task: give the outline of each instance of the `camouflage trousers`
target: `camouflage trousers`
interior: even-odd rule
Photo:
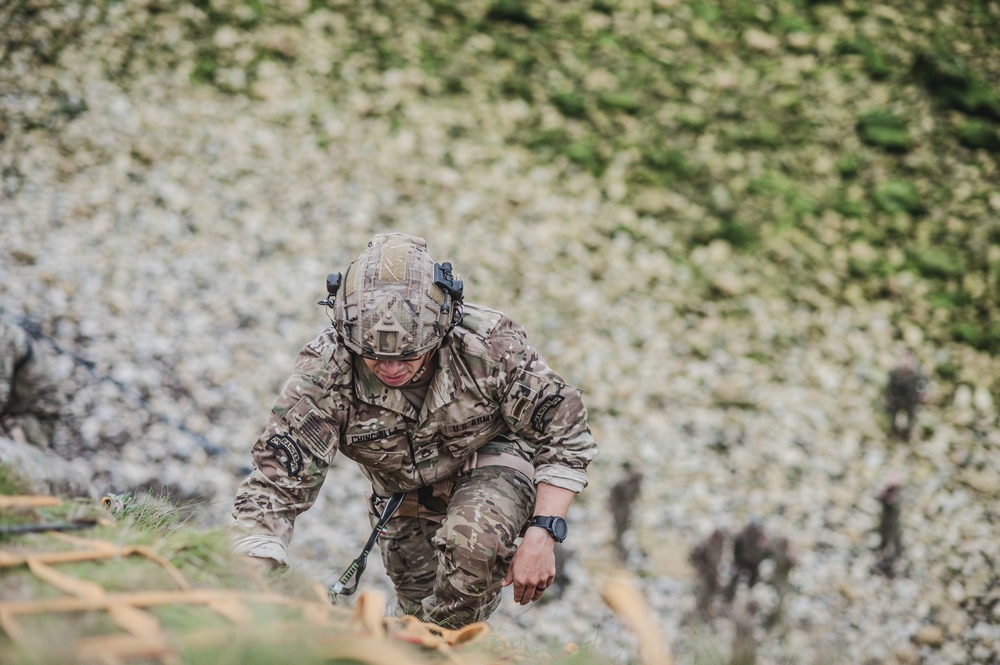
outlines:
[[[398,515],[390,520],[378,542],[385,568],[397,592],[397,613],[415,615],[423,619],[452,629],[487,619],[499,605],[501,598],[501,583],[506,575],[516,548],[515,542],[533,511],[536,491],[534,485],[520,472],[501,466],[486,466],[462,473],[455,477],[450,499],[441,504],[442,512],[439,519]]]

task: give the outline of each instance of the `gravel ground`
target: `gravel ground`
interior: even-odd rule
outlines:
[[[931,347],[916,326],[899,325],[891,301],[838,303],[819,294],[791,302],[772,286],[780,269],[716,243],[678,256],[669,230],[601,196],[590,175],[562,166],[540,166],[501,138],[523,109],[516,103],[470,108],[419,97],[409,98],[400,125],[369,111],[376,101],[358,96],[332,103],[310,79],[279,69],[261,74],[252,97],[191,86],[184,75],[139,74],[126,90],[81,51],[43,69],[12,56],[1,69],[3,195],[0,199],[0,307],[37,323],[63,350],[93,363],[91,370],[64,353],[56,357],[72,393],[70,425],[58,452],[86,464],[101,492],[150,487],[207,503],[210,523],[226,525],[234,492],[270,406],[300,347],[328,323],[320,307],[326,273],[343,269],[376,231],[401,230],[424,236],[438,260],[451,260],[465,281],[467,298],[504,310],[520,321],[557,371],[584,391],[601,451],[592,468],[591,485],[573,506],[566,572],[571,581],[559,597],[522,609],[507,597],[491,625],[514,643],[587,644],[614,662],[634,657],[634,643],[598,594],[603,580],[621,564],[635,572],[660,625],[682,662],[726,652],[737,621],[724,613],[708,624],[693,617],[695,577],[686,559],[691,546],[719,526],[735,531],[756,517],[769,534],[788,536],[798,557],[782,621],[771,628],[752,618],[761,663],[991,663],[1000,659],[997,515],[999,429],[989,384],[997,374],[997,361],[962,347]],[[300,519],[292,551],[294,563],[330,582],[355,555],[367,535],[361,474],[346,460],[332,470],[317,505]],[[958,384],[935,383],[911,443],[889,441],[879,401],[887,374],[906,345],[930,368],[946,361],[961,368]],[[899,575],[889,578],[874,572],[879,489],[893,477],[902,483],[904,555]],[[627,459],[645,473],[624,563],[614,555],[608,496]],[[754,599],[764,616],[777,600],[770,584],[739,590],[733,615]],[[389,592],[378,561],[373,560],[363,584]],[[388,94],[409,95],[406,79],[387,83]],[[725,297],[706,300],[705,281]]]

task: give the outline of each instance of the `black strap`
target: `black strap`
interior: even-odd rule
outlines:
[[[27,349],[23,356],[17,360],[14,366],[14,373],[18,372],[34,358],[34,348],[30,339],[27,340]]]
[[[359,580],[366,567],[368,556],[373,548],[377,539],[384,531],[385,525],[398,509],[403,501],[406,493],[400,492],[392,495],[388,500],[362,552],[347,568],[336,583],[330,587],[328,593],[335,602],[337,595],[351,595],[356,592]],[[354,580],[350,587],[346,584],[353,576]]]
[[[97,520],[82,520],[73,522],[61,523],[47,523],[17,524],[0,526],[0,536],[7,536],[49,532],[50,531],[67,531],[93,528],[97,526]]]

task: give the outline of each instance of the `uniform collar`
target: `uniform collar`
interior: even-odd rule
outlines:
[[[361,358],[352,355],[352,363],[354,371],[356,396],[360,401],[390,410],[401,414],[414,419],[418,416],[415,410],[403,396],[401,390],[384,385],[368,367]]]
[[[423,413],[430,414],[455,400],[466,388],[467,381],[462,378],[467,375],[463,370],[459,355],[453,351],[453,346],[444,346],[439,351],[438,367],[428,389],[423,408]]]

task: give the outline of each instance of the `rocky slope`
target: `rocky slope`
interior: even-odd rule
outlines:
[[[481,70],[419,68],[422,30],[451,36],[439,2],[411,9],[419,20],[402,29],[395,14],[288,2],[280,10],[223,2],[177,5],[137,0],[97,5],[27,0],[0,9],[0,169],[0,306],[41,326],[72,395],[70,426],[57,451],[86,465],[101,492],[147,487],[205,501],[210,521],[224,524],[251,445],[298,349],[328,323],[320,307],[326,272],[342,270],[374,232],[393,229],[425,236],[438,260],[451,260],[465,281],[467,298],[505,310],[522,323],[554,367],[585,392],[601,454],[571,515],[567,587],[561,597],[524,609],[506,600],[492,624],[513,640],[590,644],[612,661],[629,659],[633,645],[598,596],[601,580],[616,566],[607,498],[625,460],[645,473],[626,565],[638,572],[662,626],[683,662],[728,651],[735,622],[722,615],[711,626],[696,620],[688,549],[718,525],[735,531],[752,518],[791,541],[798,558],[782,623],[773,628],[752,620],[762,663],[988,663],[999,658],[996,518],[997,368],[980,318],[951,335],[970,305],[940,306],[942,293],[990,303],[996,245],[996,153],[943,148],[928,138],[903,158],[886,161],[856,138],[854,88],[872,79],[843,80],[822,73],[835,44],[775,28],[774,15],[727,34],[707,3],[604,6],[544,5],[543,16],[518,18],[517,3],[473,4],[464,12],[528,27],[578,8],[583,36],[609,29],[641,41],[658,25],[665,50],[722,49],[723,61],[692,61],[689,79],[674,79],[684,101],[662,104],[663,131],[695,167],[692,179],[636,183],[641,114],[590,110],[586,127],[573,117],[571,99],[491,95],[513,76],[494,52],[499,37],[470,29],[459,47]],[[329,581],[353,558],[366,537],[361,474],[347,461],[331,472],[318,503],[299,522],[294,545],[296,564]],[[782,127],[755,125],[766,136],[726,146],[726,104],[754,104],[755,94],[725,101],[725,90],[787,91],[806,79],[826,86],[825,104],[804,105],[817,123],[815,145],[799,134],[786,151],[762,149],[760,141],[782,143]],[[859,220],[824,199],[823,180],[845,177],[832,162],[849,153],[891,182],[913,176],[934,214],[869,209]],[[931,396],[910,444],[888,440],[880,401],[887,374],[907,346],[932,375]],[[903,484],[904,568],[894,579],[874,573],[879,490],[892,478]],[[891,25],[895,38],[913,26],[888,3],[866,13],[822,2],[818,22],[836,34]],[[891,77],[866,90],[893,109],[912,104],[931,136],[937,116],[917,86],[894,86]],[[549,73],[555,90],[569,73],[600,92],[615,61],[589,68],[570,53]],[[954,277],[948,255],[930,259],[897,239],[910,237],[960,254],[977,247],[987,259]],[[518,139],[527,125],[569,133],[556,156]],[[737,610],[752,598],[768,611],[777,600],[767,584],[739,592]],[[395,45],[408,59],[376,58],[358,43]],[[741,58],[744,47],[774,66],[764,78]],[[834,187],[868,206],[879,189]],[[775,221],[804,203],[796,191],[815,203],[787,226]],[[774,179],[773,162],[799,180],[794,191]],[[364,583],[388,590],[374,560]],[[869,222],[902,230],[858,238]],[[969,42],[979,49],[984,28],[970,19]],[[997,18],[997,3],[979,3],[987,22]],[[908,57],[900,42],[886,41],[889,55]],[[733,222],[733,209],[750,209],[748,222]],[[958,192],[941,204],[936,184]],[[678,119],[701,116],[696,133]],[[939,156],[938,170],[919,171]]]

